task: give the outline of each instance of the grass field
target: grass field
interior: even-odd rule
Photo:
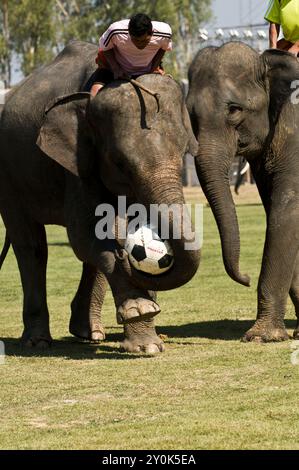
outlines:
[[[219,239],[214,220],[208,207],[204,207],[204,245],[200,270],[190,283],[178,290],[161,293],[158,298],[163,312],[157,317],[158,333],[165,336],[166,352],[154,357],[119,352],[122,329],[116,323],[114,309],[110,292],[104,304],[104,319],[107,331],[107,340],[99,346],[77,341],[68,334],[69,306],[78,284],[80,273],[80,265],[67,245],[65,231],[58,227],[48,227],[49,254],[48,277],[48,298],[54,342],[50,351],[37,354],[20,349],[18,339],[22,331],[21,307],[22,297],[19,275],[12,249],[0,273],[0,333],[6,348],[5,364],[0,365],[1,386],[0,393],[0,449],[292,449],[299,449],[299,417],[298,394],[299,368],[290,363],[291,341],[279,344],[242,344],[239,339],[253,322],[256,312],[256,288],[264,237],[265,221],[263,209],[254,190],[248,187],[241,189],[241,196],[237,201],[242,243],[241,252],[241,270],[251,275],[252,287],[248,289],[233,282],[225,273],[222,262]],[[290,335],[295,324],[293,308],[288,303],[287,326]],[[198,189],[185,192],[189,201],[203,200]],[[3,240],[4,229],[0,224],[0,244]]]

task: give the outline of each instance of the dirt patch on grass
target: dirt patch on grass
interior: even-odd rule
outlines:
[[[36,428],[40,429],[47,428],[49,427],[47,423],[45,418],[41,417],[36,417],[38,418],[34,418],[28,421],[28,424],[33,427]]]

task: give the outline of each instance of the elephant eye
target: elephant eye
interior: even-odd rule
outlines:
[[[228,123],[232,126],[236,127],[240,125],[244,118],[243,109],[241,106],[233,103],[232,103],[228,105],[228,113],[227,117]]]
[[[232,104],[230,105],[229,106],[229,113],[230,115],[234,115],[243,111],[243,108],[241,106],[233,104]]]

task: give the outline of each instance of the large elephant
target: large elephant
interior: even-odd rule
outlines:
[[[45,224],[58,224],[66,227],[70,243],[76,255],[84,263],[80,284],[72,304],[71,332],[77,336],[100,339],[104,336],[100,315],[107,278],[113,294],[119,320],[125,324],[126,348],[130,350],[143,348],[151,351],[163,348],[154,328],[152,317],[160,311],[154,300],[154,291],[176,288],[187,282],[196,272],[199,262],[199,250],[184,250],[185,237],[170,240],[174,254],[174,265],[166,274],[157,276],[147,276],[132,268],[116,240],[99,240],[94,233],[96,224],[95,209],[101,203],[109,203],[117,207],[117,195],[126,195],[129,202],[143,203],[148,210],[150,204],[178,204],[181,208],[184,203],[181,179],[182,157],[185,151],[196,144],[192,131],[188,114],[179,85],[171,78],[154,74],[140,77],[139,82],[160,95],[158,111],[156,99],[125,81],[116,81],[107,86],[93,99],[84,89],[94,70],[97,47],[88,43],[71,42],[51,64],[36,71],[12,90],[7,97],[1,118],[0,133],[0,211],[19,265],[24,294],[23,317],[24,321],[23,344],[45,346],[51,341],[46,293],[47,246]],[[169,219],[171,233],[174,220],[170,214]],[[141,321],[130,325],[135,320]]]
[[[280,341],[288,338],[284,323],[285,306],[289,292],[295,307],[297,317],[299,321],[299,230],[299,107],[294,100],[295,87],[299,82],[299,61],[289,53],[273,50],[266,51],[261,55],[241,42],[232,42],[219,47],[209,47],[199,52],[190,67],[189,77],[190,85],[187,103],[194,132],[199,144],[196,166],[199,179],[215,216],[221,239],[224,264],[227,272],[232,279],[244,285],[249,286],[249,277],[239,272],[239,258],[240,248],[238,223],[229,185],[228,174],[232,160],[236,156],[244,156],[250,164],[267,216],[267,227],[261,271],[258,286],[258,306],[256,324],[243,336],[246,341]],[[299,337],[299,322],[293,336]]]

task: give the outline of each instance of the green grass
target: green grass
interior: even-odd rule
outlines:
[[[58,227],[49,227],[48,300],[51,318],[51,331],[55,340],[50,351],[37,354],[20,349],[18,339],[22,331],[22,293],[17,265],[11,249],[0,275],[0,333],[5,343],[7,356],[4,365],[0,365],[1,386],[0,397],[0,449],[282,449],[299,448],[299,419],[298,396],[299,367],[290,364],[290,342],[278,344],[243,344],[238,340],[254,320],[256,309],[256,287],[261,258],[265,224],[263,210],[260,205],[243,205],[238,208],[242,243],[241,269],[252,276],[252,288],[248,289],[232,282],[224,272],[216,227],[209,208],[204,209],[204,246],[200,271],[189,284],[178,290],[158,294],[162,312],[157,318],[158,333],[166,335],[166,353],[153,357],[121,353],[118,346],[123,331],[116,323],[111,294],[107,295],[104,307],[104,320],[107,330],[107,340],[99,346],[76,341],[68,334],[69,306],[80,278],[80,265],[66,243],[65,231]],[[295,324],[293,308],[288,303],[287,326],[290,333]],[[0,244],[4,236],[3,225],[0,225]]]

